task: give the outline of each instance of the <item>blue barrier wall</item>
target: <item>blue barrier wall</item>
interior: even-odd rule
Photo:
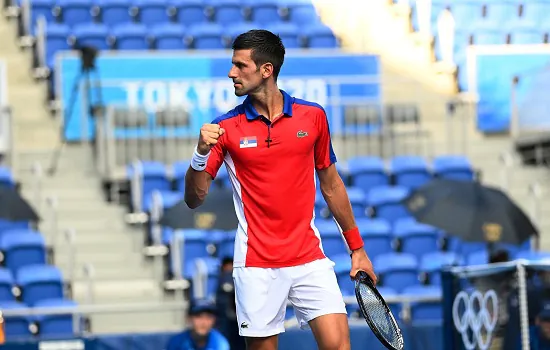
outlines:
[[[101,98],[104,104],[120,104],[128,106],[144,106],[151,112],[168,105],[185,107],[193,117],[188,131],[196,135],[201,125],[230,110],[241,101],[235,96],[231,80],[227,77],[231,64],[231,51],[209,53],[168,53],[164,52],[148,53],[104,53],[96,60],[97,74],[91,74],[91,85],[95,86],[99,75],[102,88],[99,92],[93,87],[89,99],[94,104]],[[338,132],[343,122],[342,103],[381,103],[379,83],[379,61],[377,56],[348,54],[337,51],[320,51],[312,50],[295,52],[288,50],[279,80],[279,86],[293,96],[313,101],[325,106],[333,132]],[[75,79],[80,75],[80,59],[73,54],[62,53],[58,58],[56,69],[56,87],[64,108],[69,109]],[[93,136],[93,124],[88,112],[82,109],[83,88],[81,84],[72,113],[65,117],[65,138],[70,141],[79,141]]]
[[[511,106],[510,102],[512,89],[512,82],[514,77],[520,77],[520,83],[516,91],[517,102],[520,114],[527,115],[532,120],[544,121],[535,115],[549,109],[540,104],[545,104],[541,94],[550,89],[550,81],[547,74],[540,74],[550,70],[550,45],[524,46],[511,45],[506,47],[498,46],[493,48],[485,46],[476,49],[468,62],[469,69],[473,70],[474,82],[470,81],[469,87],[479,96],[477,126],[480,131],[487,133],[504,132],[509,130],[511,117]],[[541,75],[547,77],[542,79]]]
[[[61,342],[56,341],[37,343],[12,343],[0,346],[0,349],[13,350],[142,350],[163,349],[167,341],[172,334],[153,334],[149,335],[139,335],[107,336],[94,339],[72,340]],[[403,326],[402,329],[405,339],[406,350],[444,350],[441,325],[426,325]],[[279,350],[315,350],[317,347],[311,332],[293,329],[280,335]],[[351,334],[352,350],[385,350],[369,328],[365,326],[351,326]]]

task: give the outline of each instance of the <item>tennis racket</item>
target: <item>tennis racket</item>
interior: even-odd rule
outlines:
[[[367,273],[360,271],[356,274],[355,287],[355,293],[361,312],[367,323],[375,335],[384,346],[390,350],[400,350],[404,349],[404,340],[400,329],[391,311],[385,301],[376,288]]]
[[[390,350],[400,350],[404,349],[404,340],[400,329],[391,311],[383,298],[376,288],[372,280],[367,273],[363,271],[359,271],[356,276],[355,281],[355,290],[356,298],[362,314],[374,334],[385,347]],[[349,254],[352,252],[347,245],[342,233],[343,231],[337,221],[333,218],[333,220],[341,234]]]

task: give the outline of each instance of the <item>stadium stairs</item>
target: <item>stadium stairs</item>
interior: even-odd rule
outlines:
[[[133,231],[122,222],[123,210],[120,206],[110,205],[104,201],[98,177],[94,172],[92,153],[88,145],[69,145],[62,154],[56,174],[50,177],[46,173],[53,152],[59,144],[60,127],[57,121],[49,115],[45,106],[46,96],[45,84],[37,84],[32,80],[30,53],[22,51],[16,45],[15,24],[0,19],[0,36],[6,40],[0,40],[0,55],[7,61],[9,102],[12,107],[16,124],[16,142],[18,161],[15,171],[16,180],[21,182],[23,195],[38,209],[43,220],[39,227],[49,244],[54,244],[54,263],[62,269],[65,278],[74,270],[73,299],[79,304],[109,304],[162,302],[164,296],[158,282],[154,277],[152,267],[143,262],[141,251],[141,232]],[[95,315],[91,317],[92,332],[109,333],[136,331],[166,331],[178,326],[182,320],[175,319],[172,313],[143,312],[137,313]],[[93,300],[88,291],[89,283],[84,270],[84,265],[92,265]],[[54,198],[57,205],[57,231],[51,209],[48,203],[48,198]],[[75,233],[74,246],[68,245],[63,233],[68,229],[73,229]],[[70,259],[70,252],[74,248],[76,253],[74,264]],[[36,190],[37,178],[42,189],[38,198]],[[58,234],[54,240],[56,230]]]
[[[520,206],[533,217],[533,196],[538,195],[539,199],[538,220],[537,224],[542,233],[540,247],[544,250],[550,250],[550,183],[548,179],[548,168],[542,167],[524,166],[515,150],[515,145],[509,135],[502,134],[486,136],[476,129],[476,122],[472,116],[473,107],[469,112],[463,108],[451,123],[454,141],[448,140],[448,103],[458,97],[457,86],[452,67],[447,67],[436,61],[432,46],[433,38],[424,36],[417,32],[412,31],[411,18],[411,9],[406,1],[393,2],[386,0],[354,0],[333,2],[329,0],[313,0],[322,20],[328,25],[341,37],[344,48],[349,51],[366,52],[379,54],[381,58],[384,103],[397,104],[414,104],[418,107],[422,126],[432,136],[431,156],[456,153],[465,153],[482,175],[482,181],[488,185],[503,187]]]

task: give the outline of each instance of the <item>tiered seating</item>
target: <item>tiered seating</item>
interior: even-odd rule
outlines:
[[[411,190],[424,184],[434,177],[440,177],[468,181],[475,181],[475,171],[467,158],[460,156],[440,156],[430,162],[417,156],[404,157],[400,156],[386,161],[375,157],[358,157],[350,159],[346,165],[339,164],[338,169],[346,184],[358,226],[365,242],[365,247],[380,277],[380,289],[385,296],[398,295],[440,295],[441,280],[439,271],[446,265],[482,264],[488,262],[486,244],[462,242],[433,227],[415,221],[400,202]],[[207,272],[207,296],[214,296],[220,259],[233,255],[235,231],[202,231],[190,229],[181,231],[184,238],[183,253],[185,260],[181,262],[185,277],[191,278],[200,266]],[[354,296],[353,284],[349,277],[350,260],[340,235],[321,194],[317,194],[315,210],[317,214],[315,224],[321,235],[325,254],[336,263],[335,268],[341,289],[346,296]],[[147,163],[142,163],[144,178],[142,191],[150,193],[143,197],[146,201],[145,210],[148,210],[153,193],[162,196],[163,207],[168,208],[181,198],[184,188],[182,180],[188,167],[187,161],[177,165],[161,168],[159,164],[152,165],[149,172]],[[411,314],[413,321],[441,320],[441,305],[434,303],[420,303],[412,305]],[[514,257],[526,256],[530,250],[529,241],[522,247],[503,246]],[[213,187],[229,187],[227,173],[223,166]],[[167,245],[173,234],[169,229],[163,228],[163,242]],[[397,316],[402,312],[402,304],[391,305]],[[357,312],[356,308],[349,306],[349,312]],[[164,191],[154,192],[157,186]],[[288,318],[293,315],[289,309]],[[173,272],[173,265],[168,270]]]
[[[66,299],[65,284],[60,270],[49,263],[48,249],[42,235],[37,231],[31,228],[31,222],[13,222],[0,220],[0,310],[21,309],[29,307],[45,308],[50,307],[71,307],[75,306],[74,302]],[[38,334],[42,337],[66,336],[73,333],[72,314],[67,315],[22,317],[5,317],[6,321],[5,333],[8,338]],[[5,186],[16,186],[9,169],[0,168],[0,185]]]
[[[459,68],[458,75],[458,82],[461,89],[466,90],[467,86],[465,65],[466,61],[466,47],[471,44],[482,44],[486,45],[501,44],[537,44],[548,43],[550,31],[550,0],[529,0],[525,1],[501,0],[488,0],[484,1],[468,0],[432,0],[431,20],[433,33],[435,38],[435,56],[440,59],[439,42],[437,35],[437,19],[442,9],[449,8],[455,20],[455,40],[454,44],[455,60]],[[416,10],[416,1],[412,1],[413,18],[413,28],[418,29]],[[506,23],[505,27],[501,23]]]
[[[33,32],[37,18],[42,17],[47,21],[45,37],[46,56],[44,61],[48,68],[53,69],[55,53],[61,50],[70,50],[86,45],[93,46],[101,50],[176,50],[199,49],[224,49],[229,47],[236,35],[253,28],[261,28],[268,29],[280,35],[287,48],[335,48],[339,46],[339,42],[330,28],[322,24],[311,2],[302,0],[147,0],[42,0],[38,2],[31,1],[31,17]]]

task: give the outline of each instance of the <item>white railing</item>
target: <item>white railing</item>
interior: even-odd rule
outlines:
[[[45,18],[42,16],[37,19],[36,28],[35,32],[36,36],[35,40],[36,44],[36,48],[37,66],[35,69],[34,76],[37,78],[46,78],[49,73],[46,58],[47,47],[46,38],[47,22]]]

